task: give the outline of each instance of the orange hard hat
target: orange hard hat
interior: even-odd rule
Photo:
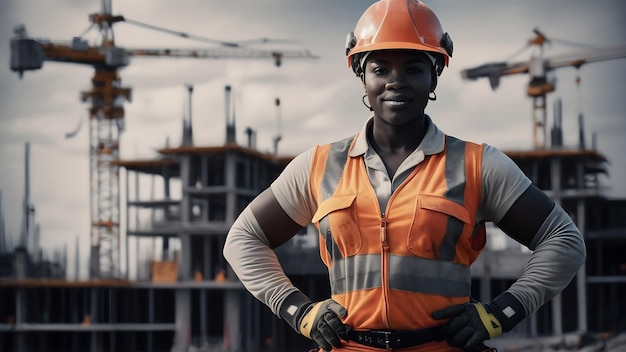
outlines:
[[[395,49],[412,49],[439,54],[433,56],[438,58],[435,68],[438,74],[442,72],[444,64],[448,67],[449,59],[452,55],[452,41],[449,35],[443,29],[437,17],[431,9],[419,0],[380,0],[373,4],[362,14],[355,27],[354,32],[348,34],[346,45],[346,53],[348,60],[348,64],[358,75],[361,69],[359,60],[365,53],[376,50]]]

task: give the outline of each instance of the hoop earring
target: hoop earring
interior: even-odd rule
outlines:
[[[432,92],[429,92],[428,98],[430,101],[434,101],[438,99],[437,98],[435,91],[430,91]]]
[[[367,93],[365,92],[362,97],[362,101],[365,106],[370,110],[368,111],[373,111],[373,109],[371,105],[368,105],[365,99],[367,98]]]

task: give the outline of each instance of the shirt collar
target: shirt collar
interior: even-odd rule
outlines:
[[[417,149],[422,150],[425,155],[432,155],[437,154],[443,151],[444,147],[445,134],[434,124],[429,116],[425,115],[427,127],[427,130],[422,141]],[[364,124],[357,136],[357,138],[349,154],[352,157],[363,155],[367,152],[370,147],[367,137],[367,131],[373,122],[373,115]]]

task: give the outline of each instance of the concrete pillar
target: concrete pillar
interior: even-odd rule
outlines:
[[[99,321],[98,310],[99,305],[98,298],[98,293],[97,288],[89,288],[90,298],[90,324],[98,323],[102,323]],[[99,333],[94,331],[90,333],[90,348],[91,352],[98,352],[101,347],[100,338]]]
[[[554,195],[553,199],[557,204],[561,205],[561,177],[562,171],[560,158],[553,158],[550,162],[551,189]],[[563,333],[562,322],[562,298],[561,294],[559,294],[553,298],[551,303],[552,319],[552,326],[553,334],[560,335]]]
[[[228,224],[232,224],[235,220],[235,212],[237,204],[236,183],[236,154],[232,152],[228,152],[225,157],[224,170],[225,184],[227,191],[226,198],[225,221]],[[226,265],[226,275],[228,280],[235,280],[235,273],[229,265]],[[219,253],[222,253],[223,249],[223,242],[219,242]]]
[[[483,274],[480,279],[480,296],[479,298],[481,302],[489,302],[494,298],[491,295],[491,274],[492,254],[490,248],[485,248],[482,253]]]
[[[224,342],[225,350],[230,352],[241,351],[241,344],[240,317],[241,297],[240,293],[236,291],[226,291],[224,297]],[[233,152],[226,152],[224,173],[227,192],[226,197],[225,222],[231,225],[234,221],[237,202],[236,185],[236,169],[237,155]],[[234,274],[227,264],[228,269],[227,276],[228,280],[233,280]],[[223,250],[222,244],[220,242],[219,253]]]
[[[28,254],[25,247],[19,247],[14,250],[13,265],[13,270],[15,273],[15,278],[18,280],[26,278],[28,270]],[[26,322],[26,315],[27,307],[25,293],[25,289],[21,288],[16,288],[15,305],[15,322],[16,326],[20,326]],[[27,346],[26,344],[25,335],[22,331],[21,332],[16,333],[16,345],[17,351],[25,350]]]
[[[176,328],[172,352],[186,352],[191,344],[191,291],[187,289],[176,290],[175,299],[176,308],[175,317]],[[186,189],[191,186],[191,163],[190,156],[183,156],[180,161],[181,173],[181,181],[183,190],[180,207],[181,215],[181,223],[183,226],[189,226],[191,221],[191,199]],[[192,273],[191,266],[191,236],[187,233],[179,233],[179,237],[181,244],[181,252],[178,261],[179,270],[178,275],[178,281],[190,281]]]
[[[89,260],[90,264],[90,277],[91,279],[95,279],[100,278],[100,269],[99,262],[100,254],[99,245],[96,243],[94,244],[95,241],[92,238],[92,244],[90,248],[90,256]]]
[[[584,264],[579,270],[576,277],[577,298],[578,314],[578,332],[586,332],[588,328],[587,323],[587,302],[586,287],[587,289],[586,280],[586,264]],[[581,232],[584,238],[586,231],[586,208],[585,199],[579,199],[577,203],[577,226]],[[584,189],[583,172],[583,165],[580,161],[577,166],[577,173],[578,187],[581,191]]]
[[[174,344],[172,348],[172,352],[186,352],[191,343],[191,291],[188,289],[177,289],[175,295],[175,303],[176,307],[175,318],[176,329],[175,333]],[[191,242],[190,235],[186,234],[180,234],[181,248],[182,253],[178,260],[179,266],[179,281],[191,281]]]
[[[200,289],[200,318],[200,335],[201,345],[204,347],[208,347],[208,336],[207,331],[208,333],[207,320],[207,307],[206,289]]]
[[[155,312],[154,305],[154,290],[152,289],[148,289],[148,311],[149,309],[148,316],[148,323],[150,324],[154,323],[154,310]],[[153,352],[153,332],[151,331],[147,331],[147,335],[146,350],[148,352]]]
[[[125,224],[124,239],[124,251],[125,263],[124,268],[125,272],[122,277],[128,280],[130,279],[129,272],[130,263],[129,258],[129,237],[128,233],[130,228],[129,223],[130,212],[128,204],[130,200],[129,189],[129,177],[130,171],[126,168],[124,173],[125,181],[125,187],[124,191],[125,195],[125,215],[124,220]],[[76,277],[78,278],[78,274]]]
[[[176,328],[173,348],[172,346],[171,352],[187,352],[191,342],[191,326],[190,322],[191,312],[190,306],[191,294],[190,290],[186,289],[176,290],[175,299],[176,308],[175,317],[175,322]]]
[[[226,197],[225,222],[228,224],[232,224],[235,219],[235,213],[237,201],[236,186],[236,165],[237,157],[234,152],[227,152],[225,158],[225,180],[227,192]]]
[[[562,318],[562,297],[560,293],[552,299],[551,304],[552,318],[553,316],[552,323],[553,335],[563,335]]]
[[[15,274],[15,278],[19,280],[27,278],[28,270],[28,253],[26,247],[19,247],[14,250],[13,265],[13,270]]]
[[[216,268],[214,268],[212,264],[213,262],[213,252],[214,248],[212,238],[207,236],[203,238],[202,242],[203,248],[203,269],[202,267],[203,275],[203,280],[213,280],[216,273]],[[218,254],[221,255],[221,253]]]
[[[227,352],[240,352],[242,349],[241,340],[243,336],[240,327],[240,319],[241,313],[240,309],[241,305],[241,296],[239,291],[226,291],[224,296],[224,315],[225,319],[224,324],[224,350]]]
[[[534,337],[538,336],[537,317],[537,315],[536,314],[532,314],[530,317],[529,322],[530,320],[530,330],[529,335],[530,337]]]
[[[21,327],[26,321],[26,310],[27,308],[25,295],[24,288],[16,288],[15,305],[16,303],[15,312],[15,326]],[[16,333],[16,351],[22,351],[26,350],[25,333],[20,331]]]

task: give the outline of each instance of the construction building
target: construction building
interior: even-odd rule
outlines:
[[[191,117],[184,119],[182,145],[160,149],[158,157],[148,160],[120,160],[118,166],[124,170],[126,197],[124,211],[127,252],[123,255],[127,270],[136,264],[137,278],[72,281],[61,278],[44,280],[14,273],[0,281],[0,351],[260,351],[285,352],[306,350],[313,343],[294,332],[244,289],[222,256],[223,242],[232,222],[250,201],[271,183],[293,157],[257,150],[254,130],[246,129],[247,142],[243,145],[238,144],[234,117],[227,108],[225,142],[219,146],[194,146]],[[505,151],[531,179],[570,214],[584,233],[588,251],[587,263],[564,292],[504,337],[494,340],[504,351],[508,337],[531,338],[586,332],[618,333],[626,329],[626,305],[620,298],[626,296],[626,260],[622,254],[626,249],[626,200],[608,200],[598,177],[607,171],[607,161],[601,153],[581,143],[574,147],[562,146],[560,119],[556,119],[550,148],[527,151]],[[521,273],[530,252],[505,238],[495,226],[490,226],[488,247],[472,268],[474,297],[487,302],[510,285]],[[318,256],[317,232],[309,226],[276,251],[291,280],[313,299],[326,299],[329,295],[327,273]],[[138,260],[139,253],[129,252],[129,241],[144,239],[156,244],[148,260]],[[143,181],[157,178],[162,188],[158,193],[150,189],[154,183]],[[229,104],[230,86],[224,90]]]

